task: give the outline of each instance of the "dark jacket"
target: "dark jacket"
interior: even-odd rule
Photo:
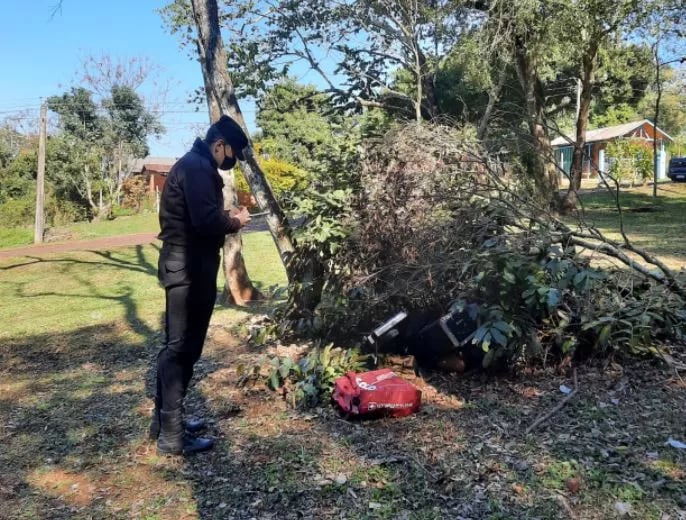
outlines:
[[[228,217],[224,211],[223,189],[223,181],[217,170],[217,165],[207,145],[201,140],[197,138],[191,150],[175,163],[168,175],[161,197],[159,218],[161,231],[158,237],[165,243],[212,251],[222,247],[226,234],[237,232],[240,228],[240,221],[236,218]]]

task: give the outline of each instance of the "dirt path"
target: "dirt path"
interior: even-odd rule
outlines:
[[[53,253],[60,253],[85,250],[107,250],[113,248],[149,244],[156,240],[157,233],[138,233],[138,234],[104,237],[96,239],[43,244],[0,250],[0,259],[24,256],[36,256]]]

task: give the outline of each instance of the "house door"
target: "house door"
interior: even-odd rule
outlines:
[[[572,154],[572,147],[563,147],[556,150],[556,161],[558,165],[567,177],[569,176],[571,168]]]
[[[601,148],[598,152],[598,171],[601,182],[604,180],[604,174],[607,170],[606,171],[605,156],[605,150]]]
[[[664,141],[660,141],[658,150],[657,154],[657,165],[658,169],[657,174],[658,180],[666,179],[666,154],[665,152]]]

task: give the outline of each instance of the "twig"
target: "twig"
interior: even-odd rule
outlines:
[[[563,507],[569,516],[572,520],[576,520],[577,516],[572,509],[570,504],[565,495],[558,491],[554,495],[558,501]]]
[[[578,390],[578,386],[577,373],[575,368],[573,373],[574,383],[574,390],[563,399],[553,408],[548,412],[538,418],[525,430],[525,434],[529,434],[537,427],[556,413],[565,406],[566,403],[575,396]]]

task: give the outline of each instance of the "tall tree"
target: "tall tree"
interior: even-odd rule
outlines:
[[[468,17],[474,13],[461,7],[461,2],[442,0],[427,3],[404,0],[354,0],[348,3],[331,0],[310,0],[302,2],[285,2],[277,0],[244,0],[237,2],[225,2],[225,11],[229,21],[229,44],[233,63],[244,80],[244,88],[253,93],[264,87],[264,83],[284,75],[297,63],[304,64],[325,83],[327,92],[334,95],[339,105],[346,107],[377,107],[398,111],[418,120],[437,117],[439,110],[435,86],[440,63],[469,25]],[[399,69],[405,72],[401,87],[397,82]]]
[[[357,118],[336,111],[330,95],[321,91],[312,85],[303,85],[291,78],[286,78],[270,86],[257,101],[257,110],[256,121],[261,131],[260,145],[263,153],[291,163],[312,174],[313,180],[326,174],[331,168],[342,142],[354,140],[357,134]]]
[[[215,121],[223,114],[227,114],[237,121],[248,135],[248,130],[242,115],[227,66],[228,62],[220,31],[219,14],[216,0],[175,0],[160,12],[173,33],[180,31],[183,35],[182,45],[192,44],[196,51],[196,56],[201,65],[205,96],[211,121]],[[264,175],[257,162],[251,144],[244,152],[246,159],[241,168],[260,207],[268,212],[267,222],[282,259],[286,265],[293,249],[288,223],[284,214],[278,204]],[[250,282],[241,252],[241,243],[239,235],[228,239],[224,251],[224,267],[232,299],[238,303],[257,297],[257,293]],[[226,201],[231,204],[235,202],[235,189],[233,175],[225,176]]]
[[[124,183],[131,174],[135,158],[145,157],[148,151],[146,140],[149,135],[157,135],[164,130],[154,114],[148,112],[140,96],[129,87],[122,87],[114,85],[109,96],[96,103],[91,92],[82,87],[74,87],[69,92],[48,99],[48,107],[59,115],[59,125],[68,160],[59,159],[58,164],[65,166],[63,170],[55,172],[55,177],[71,184],[88,203],[95,218],[106,218],[110,216],[112,207],[117,201]]]
[[[579,105],[577,109],[577,116],[574,146],[572,157],[569,188],[563,206],[570,208],[577,205],[577,192],[580,187],[584,160],[591,160],[585,156],[585,137],[590,117],[593,97],[596,90],[596,76],[602,62],[601,55],[622,42],[642,20],[643,14],[640,9],[644,3],[638,0],[608,0],[600,2],[596,0],[580,0],[579,2],[567,3],[559,7],[561,27],[565,27],[568,41],[572,50],[572,60],[578,64],[578,75],[580,86]]]

